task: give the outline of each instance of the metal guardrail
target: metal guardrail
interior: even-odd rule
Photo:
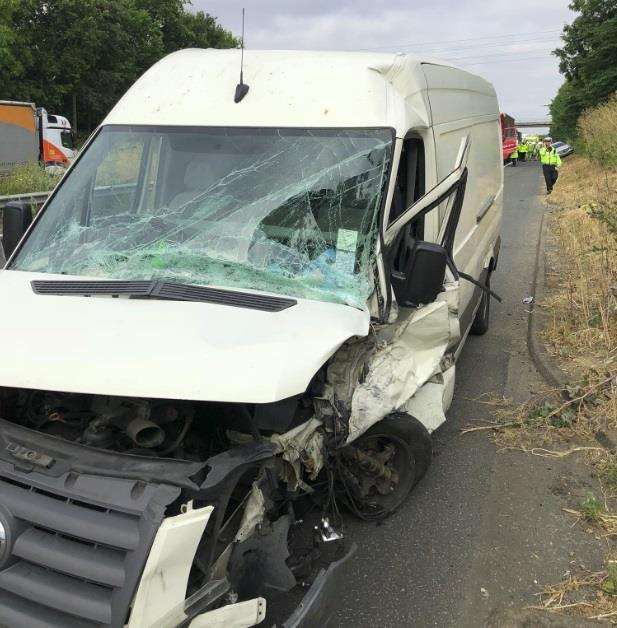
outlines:
[[[50,194],[52,192],[46,191],[48,192],[37,192],[4,196],[0,196],[0,210],[8,203],[14,201],[24,201],[29,202],[36,207],[37,211],[41,207]]]

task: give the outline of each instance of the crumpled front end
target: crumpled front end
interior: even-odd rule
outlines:
[[[339,544],[318,557],[321,544],[309,515],[305,522],[294,514],[278,477],[294,478],[296,465],[289,452],[303,439],[314,439],[319,422],[310,422],[286,436],[234,446],[201,462],[156,458],[100,450],[56,438],[0,419],[0,521],[5,537],[0,558],[0,624],[13,628],[86,627],[172,628],[179,625],[240,627],[256,625],[267,617],[284,626],[306,626],[327,620],[334,599],[331,590],[348,555]],[[324,464],[316,461],[315,472]]]
[[[368,337],[351,340],[342,347],[329,364],[325,401],[320,407],[324,423],[337,426],[331,429],[337,433],[339,442],[351,443],[383,418],[396,411],[408,412],[422,423],[430,433],[445,421],[445,412],[451,402],[455,367],[451,351],[461,339],[459,320],[459,281],[449,280],[436,302],[417,309],[402,309],[394,313],[394,322],[375,328]]]
[[[343,466],[346,479],[357,468],[365,487],[375,486],[381,494],[396,489],[402,472],[389,466],[388,456],[365,448],[351,455],[349,450],[373,426],[393,413],[413,415],[430,432],[441,423],[452,392],[454,368],[451,353],[460,336],[458,321],[458,283],[451,280],[434,304],[393,313],[393,321],[347,341],[317,373],[304,394],[265,405],[120,397],[0,387],[0,521],[6,541],[0,548],[0,623],[15,628],[56,627],[172,628],[179,625],[241,627],[265,622],[286,627],[326,625],[337,599],[336,592],[344,578],[344,565],[353,550],[346,547],[339,507],[345,500],[340,474]]]

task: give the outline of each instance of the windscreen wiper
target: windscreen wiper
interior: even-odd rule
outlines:
[[[108,296],[113,298],[152,299],[211,303],[270,312],[278,312],[298,304],[295,299],[201,286],[158,280],[139,280],[135,281],[109,280],[32,280],[31,285],[34,293],[40,295],[95,297],[99,296]]]

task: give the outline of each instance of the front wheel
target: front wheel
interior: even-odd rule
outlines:
[[[389,415],[373,426],[352,443],[341,449],[337,455],[337,474],[343,490],[343,496],[350,510],[361,519],[373,521],[383,520],[395,512],[402,504],[413,488],[425,473],[431,461],[432,447],[430,435],[424,426],[416,419],[410,415],[401,412]]]

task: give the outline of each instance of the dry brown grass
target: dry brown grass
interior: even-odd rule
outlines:
[[[612,506],[617,498],[617,455],[614,450],[617,442],[617,98],[605,105],[585,114],[580,120],[579,127],[586,156],[573,156],[565,161],[551,199],[553,210],[550,221],[552,244],[548,257],[550,295],[538,307],[545,317],[544,341],[559,366],[568,373],[573,384],[567,392],[568,401],[544,395],[519,407],[501,408],[497,414],[497,422],[505,426],[496,433],[496,440],[503,447],[515,447],[536,455],[551,457],[562,457],[576,453],[595,469],[604,498],[602,502],[590,494],[578,510],[568,509],[568,515],[575,517],[574,525],[581,525],[605,544],[608,557],[604,571],[591,572],[580,569],[567,574],[562,582],[546,587],[540,595],[539,609],[583,616],[617,624],[617,562],[614,555],[617,532],[617,517]]]
[[[545,335],[549,347],[570,373],[574,370],[581,372],[592,370],[605,371],[615,366],[617,346],[617,243],[606,224],[594,216],[594,206],[585,205],[574,209],[570,209],[553,214],[550,227],[557,246],[550,257],[552,293],[540,306],[547,315]]]
[[[581,116],[578,123],[579,133],[585,153],[593,160],[606,167],[617,168],[617,93],[604,104],[586,112]]]
[[[574,154],[564,159],[559,178],[551,197],[551,203],[556,205],[563,209],[576,209],[593,202],[600,204],[614,203],[617,186],[617,170],[605,169],[586,156]]]
[[[558,613],[565,613],[578,615],[591,619],[604,620],[614,624],[617,618],[617,600],[613,593],[616,575],[614,562],[608,561],[606,570],[595,572],[578,569],[576,573],[568,573],[564,580],[558,583],[546,586],[540,594],[540,603],[530,608]]]
[[[571,384],[565,391],[546,390],[521,405],[499,397],[475,400],[493,406],[493,421],[469,426],[462,432],[488,431],[502,449],[518,449],[535,456],[558,459],[577,454],[595,470],[603,497],[602,502],[590,493],[577,509],[566,509],[568,516],[575,517],[573,525],[581,525],[605,546],[608,557],[605,570],[592,572],[575,565],[562,582],[544,587],[538,604],[532,608],[593,618],[617,624],[617,518],[613,506],[617,501],[617,313],[617,104],[616,100],[582,117],[580,127],[583,143],[588,149],[588,156],[573,156],[565,160],[558,182],[550,199],[553,210],[550,217],[551,249],[548,256],[549,294],[536,308],[545,318],[544,342],[559,366],[568,373]]]
[[[586,157],[577,156],[565,162],[551,202],[558,203],[550,218],[550,228],[554,245],[548,256],[550,295],[538,306],[545,316],[544,339],[548,349],[571,379],[584,387],[591,387],[608,378],[610,385],[603,395],[597,396],[585,409],[595,432],[599,429],[617,430],[617,386],[613,378],[617,375],[617,170],[603,169]]]

